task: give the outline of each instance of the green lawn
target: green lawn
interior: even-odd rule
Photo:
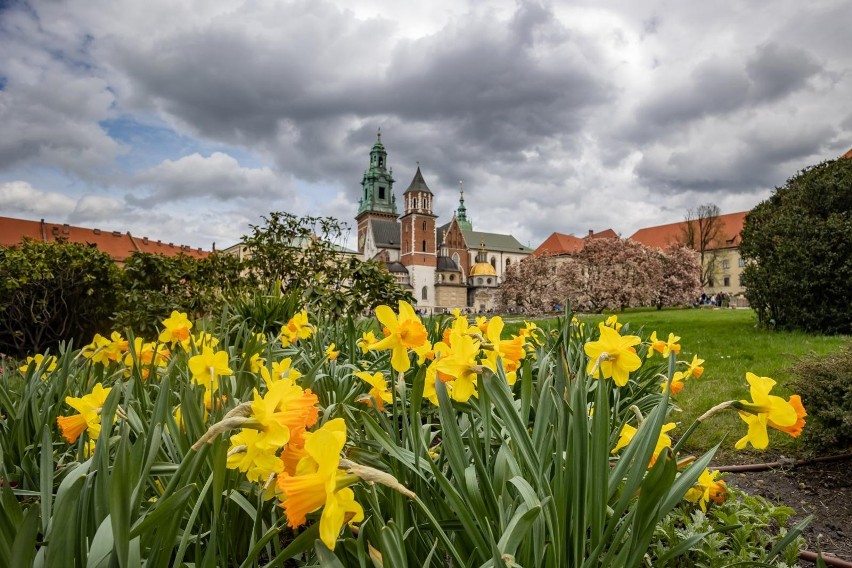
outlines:
[[[794,332],[769,331],[755,328],[756,318],[751,310],[709,309],[686,309],[688,310],[630,311],[619,315],[620,322],[630,322],[634,328],[643,327],[643,338],[656,330],[659,337],[665,338],[670,331],[680,336],[683,349],[679,359],[691,360],[693,352],[704,359],[705,372],[699,380],[689,380],[675,402],[684,410],[673,417],[681,424],[681,432],[698,416],[714,405],[725,400],[750,398],[744,374],[748,371],[775,379],[779,383],[772,392],[786,398],[791,392],[789,384],[793,377],[789,369],[798,359],[837,351],[851,340],[849,336],[823,336]],[[745,425],[734,412],[727,412],[702,425],[692,436],[686,446],[696,452],[708,449],[717,442],[723,442],[716,462],[733,459],[733,445],[744,433]],[[779,432],[771,431],[769,452],[796,454],[796,440]],[[602,316],[588,316],[587,321],[599,321]]]

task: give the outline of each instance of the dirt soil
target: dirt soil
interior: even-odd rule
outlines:
[[[753,495],[760,495],[777,504],[783,504],[797,510],[797,515],[791,521],[791,527],[808,515],[813,513],[814,519],[804,533],[808,550],[833,554],[852,563],[852,458],[843,461],[777,468],[764,471],[729,473],[725,480],[728,484]],[[764,455],[761,460],[754,460],[750,463],[776,461]],[[803,561],[802,566],[812,565]]]

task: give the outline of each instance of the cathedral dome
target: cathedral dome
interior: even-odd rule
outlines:
[[[490,264],[486,262],[478,262],[472,267],[470,272],[470,276],[496,276],[496,271],[494,267]]]

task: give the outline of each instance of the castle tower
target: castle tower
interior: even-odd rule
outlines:
[[[370,166],[364,173],[361,184],[362,188],[362,195],[359,201],[358,212],[355,218],[358,226],[358,251],[363,255],[368,224],[371,219],[381,219],[395,222],[398,216],[393,186],[392,169],[388,169],[387,153],[381,141],[381,133],[379,129],[376,142],[370,152]]]
[[[419,307],[433,307],[435,303],[435,270],[437,265],[436,218],[432,211],[433,194],[424,181],[418,162],[418,167],[412,182],[403,194],[405,212],[401,219],[401,239],[400,262],[409,269],[410,281]]]
[[[459,188],[460,192],[459,205],[456,214],[460,229],[468,231],[472,231],[472,224],[467,215],[466,208],[464,204],[463,180],[459,180]]]

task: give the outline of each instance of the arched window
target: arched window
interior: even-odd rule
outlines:
[[[383,167],[384,163],[383,162],[383,158],[381,157],[379,157],[378,162],[378,164],[380,168]]]
[[[425,231],[427,230],[427,224],[425,220],[422,223],[422,230]]]
[[[511,264],[511,260],[512,259],[508,258],[506,260],[505,266],[507,270],[508,270]]]
[[[379,189],[379,199],[385,199],[385,188],[380,186]]]
[[[493,257],[492,255],[490,262],[490,263],[495,270],[496,270],[496,257]]]
[[[424,300],[428,300],[428,288],[425,286],[423,286],[421,292],[421,299]]]
[[[426,240],[423,240],[422,243],[422,252],[426,252]]]
[[[461,268],[460,258],[457,252],[452,255],[452,259],[458,268]]]

